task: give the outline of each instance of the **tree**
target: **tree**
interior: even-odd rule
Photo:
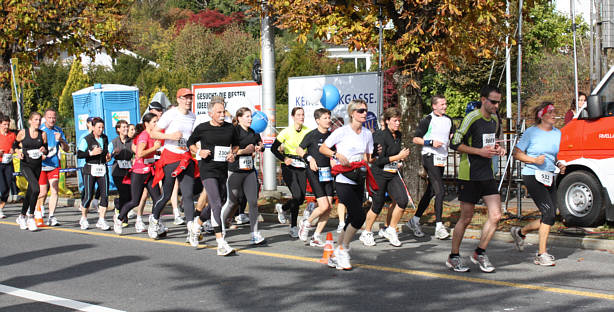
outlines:
[[[132,2],[131,0],[102,0],[92,1],[70,0],[49,0],[45,1],[23,0],[0,0],[0,22],[3,26],[0,31],[0,109],[15,118],[15,110],[10,100],[9,73],[8,65],[11,58],[16,57],[24,64],[32,64],[43,58],[55,58],[60,52],[65,51],[70,55],[78,55],[84,51],[93,56],[94,52],[104,49],[108,52],[113,52],[116,48],[125,46],[127,37],[122,25],[124,14]],[[91,40],[95,37],[99,42]]]
[[[505,30],[505,2],[497,0],[408,0],[402,1],[380,0],[376,1],[360,0],[339,0],[335,1],[313,0],[268,0],[268,14],[274,15],[278,27],[292,30],[298,34],[299,40],[306,40],[308,34],[314,33],[316,37],[338,45],[345,45],[353,49],[374,51],[378,43],[378,30],[376,26],[380,5],[383,12],[384,25],[391,21],[395,28],[385,31],[385,44],[386,67],[397,66],[397,70],[393,75],[394,83],[398,93],[398,103],[403,112],[403,133],[406,146],[413,146],[412,157],[404,170],[410,190],[416,194],[419,183],[417,172],[420,165],[418,148],[410,143],[414,127],[423,115],[420,85],[423,71],[428,68],[440,71],[459,68],[459,63],[472,62],[480,58],[492,57],[495,48],[502,46]],[[243,0],[256,10],[260,9],[261,2],[254,0]]]
[[[80,59],[76,58],[73,62],[65,85],[59,99],[58,116],[63,125],[66,121],[73,120],[74,115],[72,93],[89,86],[88,76],[83,73],[83,68]]]

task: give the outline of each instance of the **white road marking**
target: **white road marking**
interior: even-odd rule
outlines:
[[[95,312],[119,312],[123,311],[114,309],[73,300],[45,294],[9,286],[0,284],[0,293],[4,293],[10,295],[27,299],[60,306],[80,311]]]

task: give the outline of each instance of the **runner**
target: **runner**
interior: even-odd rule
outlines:
[[[539,234],[539,248],[534,260],[534,264],[545,266],[555,266],[555,258],[547,252],[547,241],[550,229],[554,223],[557,207],[555,175],[559,172],[564,175],[566,167],[563,163],[557,160],[561,136],[561,131],[554,127],[555,119],[555,108],[551,102],[544,102],[536,108],[534,113],[537,124],[527,129],[518,142],[514,149],[514,157],[526,164],[522,170],[523,182],[536,205],[541,213],[541,220],[534,220],[523,227],[513,227],[510,232],[518,250],[522,252],[526,233],[538,230]]]
[[[310,131],[304,124],[304,110],[298,106],[292,109],[291,114],[293,121],[293,125],[282,130],[278,135],[271,148],[271,152],[281,161],[282,176],[292,195],[292,199],[284,204],[277,203],[275,207],[278,214],[278,221],[283,224],[287,223],[286,211],[290,210],[291,214],[291,222],[289,231],[289,235],[293,238],[298,238],[298,231],[297,222],[300,204],[301,206],[305,198],[306,188],[306,180],[305,169],[306,165],[302,158],[297,154],[297,148],[302,141],[304,136]],[[278,150],[283,142],[283,154]]]
[[[361,124],[366,121],[367,111],[367,106],[364,100],[357,99],[351,101],[348,105],[348,113],[351,123],[335,130],[325,141],[320,148],[320,152],[325,156],[334,158],[340,163],[332,168],[332,173],[336,175],[335,186],[340,202],[344,204],[347,210],[346,224],[344,229],[338,237],[338,244],[327,264],[338,269],[348,270],[352,269],[349,252],[350,244],[357,230],[361,228],[365,220],[365,212],[362,207],[364,196],[364,183],[366,175],[367,186],[370,192],[377,189],[368,164],[371,160],[371,155],[373,151],[373,140],[371,132]],[[336,152],[330,148],[336,146]]]
[[[399,172],[401,162],[409,156],[409,149],[402,147],[402,141],[400,129],[401,110],[395,107],[390,107],[384,113],[384,128],[376,132],[373,136],[373,140],[375,145],[381,146],[381,151],[375,161],[371,166],[375,180],[379,188],[373,197],[372,208],[367,212],[365,229],[361,234],[359,238],[365,246],[374,246],[375,243],[372,231],[372,227],[376,219],[380,213],[384,204],[387,192],[396,204],[389,206],[392,211],[392,216],[387,228],[380,230],[380,235],[386,238],[394,247],[399,247],[403,244],[399,241],[396,227],[409,201],[407,193]]]
[[[14,179],[13,155],[14,151],[13,146],[16,138],[16,134],[9,130],[10,118],[5,115],[0,115],[0,157],[2,160],[0,164],[0,219],[7,216],[3,213],[3,209],[8,199],[11,189],[11,185]]]
[[[124,120],[120,120],[115,124],[115,129],[118,135],[110,144],[108,150],[111,151],[111,157],[115,160],[112,167],[112,174],[113,181],[117,189],[119,197],[114,200],[114,205],[116,213],[128,202],[131,200],[131,188],[130,184],[124,184],[123,181],[132,166],[132,160],[134,153],[132,149],[133,141],[132,139],[128,137],[128,123]],[[146,230],[145,225],[139,215],[135,224],[135,228],[137,232],[142,232]]]
[[[153,139],[164,140],[164,148],[159,160],[155,163],[154,185],[163,180],[161,196],[154,204],[152,214],[150,215],[148,233],[151,238],[156,239],[165,233],[165,227],[160,220],[160,213],[171,198],[175,181],[178,180],[182,194],[185,214],[189,221],[194,217],[193,189],[194,177],[199,175],[191,154],[188,148],[187,141],[192,133],[192,127],[196,116],[191,111],[193,95],[189,88],[178,89],[176,96],[178,105],[165,112],[159,120],[151,135]],[[190,224],[188,224],[188,236],[190,233]]]
[[[38,228],[34,219],[34,214],[36,203],[40,190],[38,180],[41,171],[43,155],[48,153],[46,133],[39,129],[42,115],[37,112],[32,112],[29,117],[29,128],[18,131],[14,145],[15,150],[19,159],[21,159],[20,164],[21,173],[26,179],[28,183],[28,187],[23,201],[21,213],[16,221],[22,230],[36,231]],[[29,214],[26,221],[26,213],[30,213]]]
[[[77,166],[79,170],[77,171],[79,183],[79,191],[83,194],[84,190],[83,175],[83,168],[85,165],[85,159],[77,158]],[[80,135],[76,142],[77,142],[77,148],[79,143],[88,135],[92,132],[93,128],[92,122],[96,117],[91,116],[87,118],[86,123],[87,131]],[[96,191],[94,199],[92,200],[91,207],[96,210],[98,207],[100,196],[100,190],[96,186]]]
[[[441,94],[431,97],[432,113],[421,120],[414,134],[413,143],[415,144],[422,145],[422,164],[427,173],[428,179],[427,187],[418,205],[418,208],[413,217],[407,222],[407,226],[413,231],[414,236],[419,237],[424,237],[420,224],[420,219],[425,211],[428,207],[433,196],[435,197],[435,203],[434,207],[436,218],[436,225],[435,236],[439,239],[445,239],[449,237],[449,233],[443,223],[442,214],[444,197],[445,193],[443,181],[444,170],[447,163],[448,147],[451,136],[455,133],[455,127],[450,117],[445,114],[447,106],[447,101]]]
[[[312,222],[318,218],[318,222],[312,238],[309,243],[312,247],[324,247],[324,242],[320,236],[328,220],[332,206],[332,202],[334,194],[333,179],[331,172],[331,162],[329,158],[320,153],[319,148],[330,135],[329,129],[331,124],[331,112],[325,108],[320,108],[314,111],[314,117],[318,126],[317,128],[311,131],[305,136],[297,149],[297,153],[310,165],[306,170],[306,175],[317,201],[318,207],[309,214],[308,218],[302,220],[299,224],[299,238],[303,241],[307,241]]]
[[[128,221],[127,213],[137,206],[144,190],[147,189],[154,203],[158,201],[161,196],[159,185],[153,185],[153,180],[154,160],[153,156],[161,145],[160,141],[151,139],[150,135],[157,124],[158,118],[154,113],[146,113],[142,119],[142,124],[137,125],[137,130],[134,142],[137,145],[134,164],[130,170],[130,182],[125,179],[120,183],[127,182],[131,192],[130,201],[126,203],[117,210],[114,216],[114,231],[118,234],[122,234],[122,223]],[[137,226],[138,220],[134,227],[140,232]],[[158,235],[163,234],[161,231]]]
[[[48,202],[49,213],[46,225],[55,226],[59,225],[57,218],[53,215],[57,206],[59,186],[58,183],[59,179],[60,161],[60,156],[59,151],[60,147],[64,152],[69,152],[69,147],[66,141],[66,138],[61,128],[56,125],[57,113],[52,109],[47,109],[44,114],[44,122],[40,127],[46,134],[48,142],[49,153],[43,157],[41,174],[39,178],[39,182],[40,191],[37,204],[42,210],[49,189],[51,193]]]
[[[491,86],[484,86],[480,92],[482,107],[467,114],[452,139],[451,147],[461,152],[461,157],[458,176],[460,187],[459,197],[461,214],[453,233],[451,254],[446,262],[447,267],[458,272],[467,272],[470,268],[464,265],[459,252],[462,239],[466,228],[470,223],[474,213],[475,204],[482,198],[488,208],[488,218],[482,227],[482,234],[478,245],[470,259],[473,263],[478,264],[482,272],[494,272],[495,268],[491,263],[485,251],[496,230],[497,224],[501,217],[501,203],[495,178],[494,166],[492,160],[492,156],[504,156],[507,151],[495,142],[499,131],[499,120],[496,114],[501,98],[501,93],[498,88]]]
[[[134,124],[128,124],[128,138],[133,139],[135,138],[136,129]]]
[[[85,158],[85,164],[83,168],[84,190],[82,197],[81,208],[82,216],[79,222],[81,229],[85,230],[89,228],[89,223],[87,219],[87,214],[95,192],[95,185],[97,185],[101,195],[100,203],[98,208],[99,216],[96,227],[104,231],[109,230],[110,227],[105,220],[105,216],[108,205],[108,171],[106,163],[110,160],[110,155],[108,152],[108,137],[103,133],[104,127],[104,122],[101,118],[95,117],[92,121],[93,131],[78,143],[77,158]]]
[[[227,193],[228,163],[234,162],[239,148],[238,134],[232,124],[224,121],[224,99],[220,97],[214,97],[209,104],[208,110],[211,120],[198,125],[188,140],[188,145],[193,153],[198,152],[202,159],[199,162],[199,169],[202,174],[201,179],[208,198],[209,209],[204,209],[197,218],[192,219],[188,218],[191,246],[198,246],[198,238],[203,222],[210,219],[215,233],[217,246],[217,255],[224,256],[234,253],[234,249],[229,246],[223,237],[224,221],[221,214],[223,198]],[[242,155],[251,155],[254,151],[254,146],[242,150]],[[200,140],[201,146],[200,152],[195,144]]]
[[[265,242],[264,238],[258,230],[258,221],[259,213],[257,204],[259,187],[256,172],[254,168],[254,153],[262,151],[263,147],[261,137],[250,128],[252,120],[252,113],[249,108],[243,107],[236,111],[236,116],[238,123],[235,127],[235,136],[238,141],[238,148],[234,162],[228,163],[228,168],[229,174],[226,185],[228,197],[226,202],[222,209],[222,221],[232,216],[233,210],[240,205],[239,198],[244,196],[247,200],[249,207],[249,222],[252,235],[251,244],[261,244]]]

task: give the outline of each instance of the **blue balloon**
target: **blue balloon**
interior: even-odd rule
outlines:
[[[338,89],[334,86],[330,84],[326,84],[323,88],[322,96],[320,100],[321,104],[327,109],[332,111],[337,105],[339,103],[340,97],[340,93]]]
[[[250,128],[254,130],[256,133],[260,133],[264,131],[266,128],[268,124],[268,117],[263,112],[259,111],[254,111],[252,115],[252,122],[250,126]]]

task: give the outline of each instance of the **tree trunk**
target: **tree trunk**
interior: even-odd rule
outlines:
[[[8,73],[8,80],[3,83],[0,83],[0,112],[5,115],[9,116],[10,118],[16,122],[16,104],[12,100],[12,93],[10,63],[4,57],[0,57],[0,72],[4,72]]]
[[[399,70],[393,74],[395,86],[398,92],[398,100],[399,106],[402,111],[401,129],[404,147],[410,148],[410,155],[406,161],[403,169],[402,169],[404,180],[416,206],[425,188],[425,181],[419,177],[419,172],[422,167],[421,162],[421,146],[412,143],[414,132],[419,122],[423,118],[421,92],[420,87],[416,88],[409,83],[412,79],[419,84],[421,75],[418,73],[411,76],[407,75],[403,75]]]

